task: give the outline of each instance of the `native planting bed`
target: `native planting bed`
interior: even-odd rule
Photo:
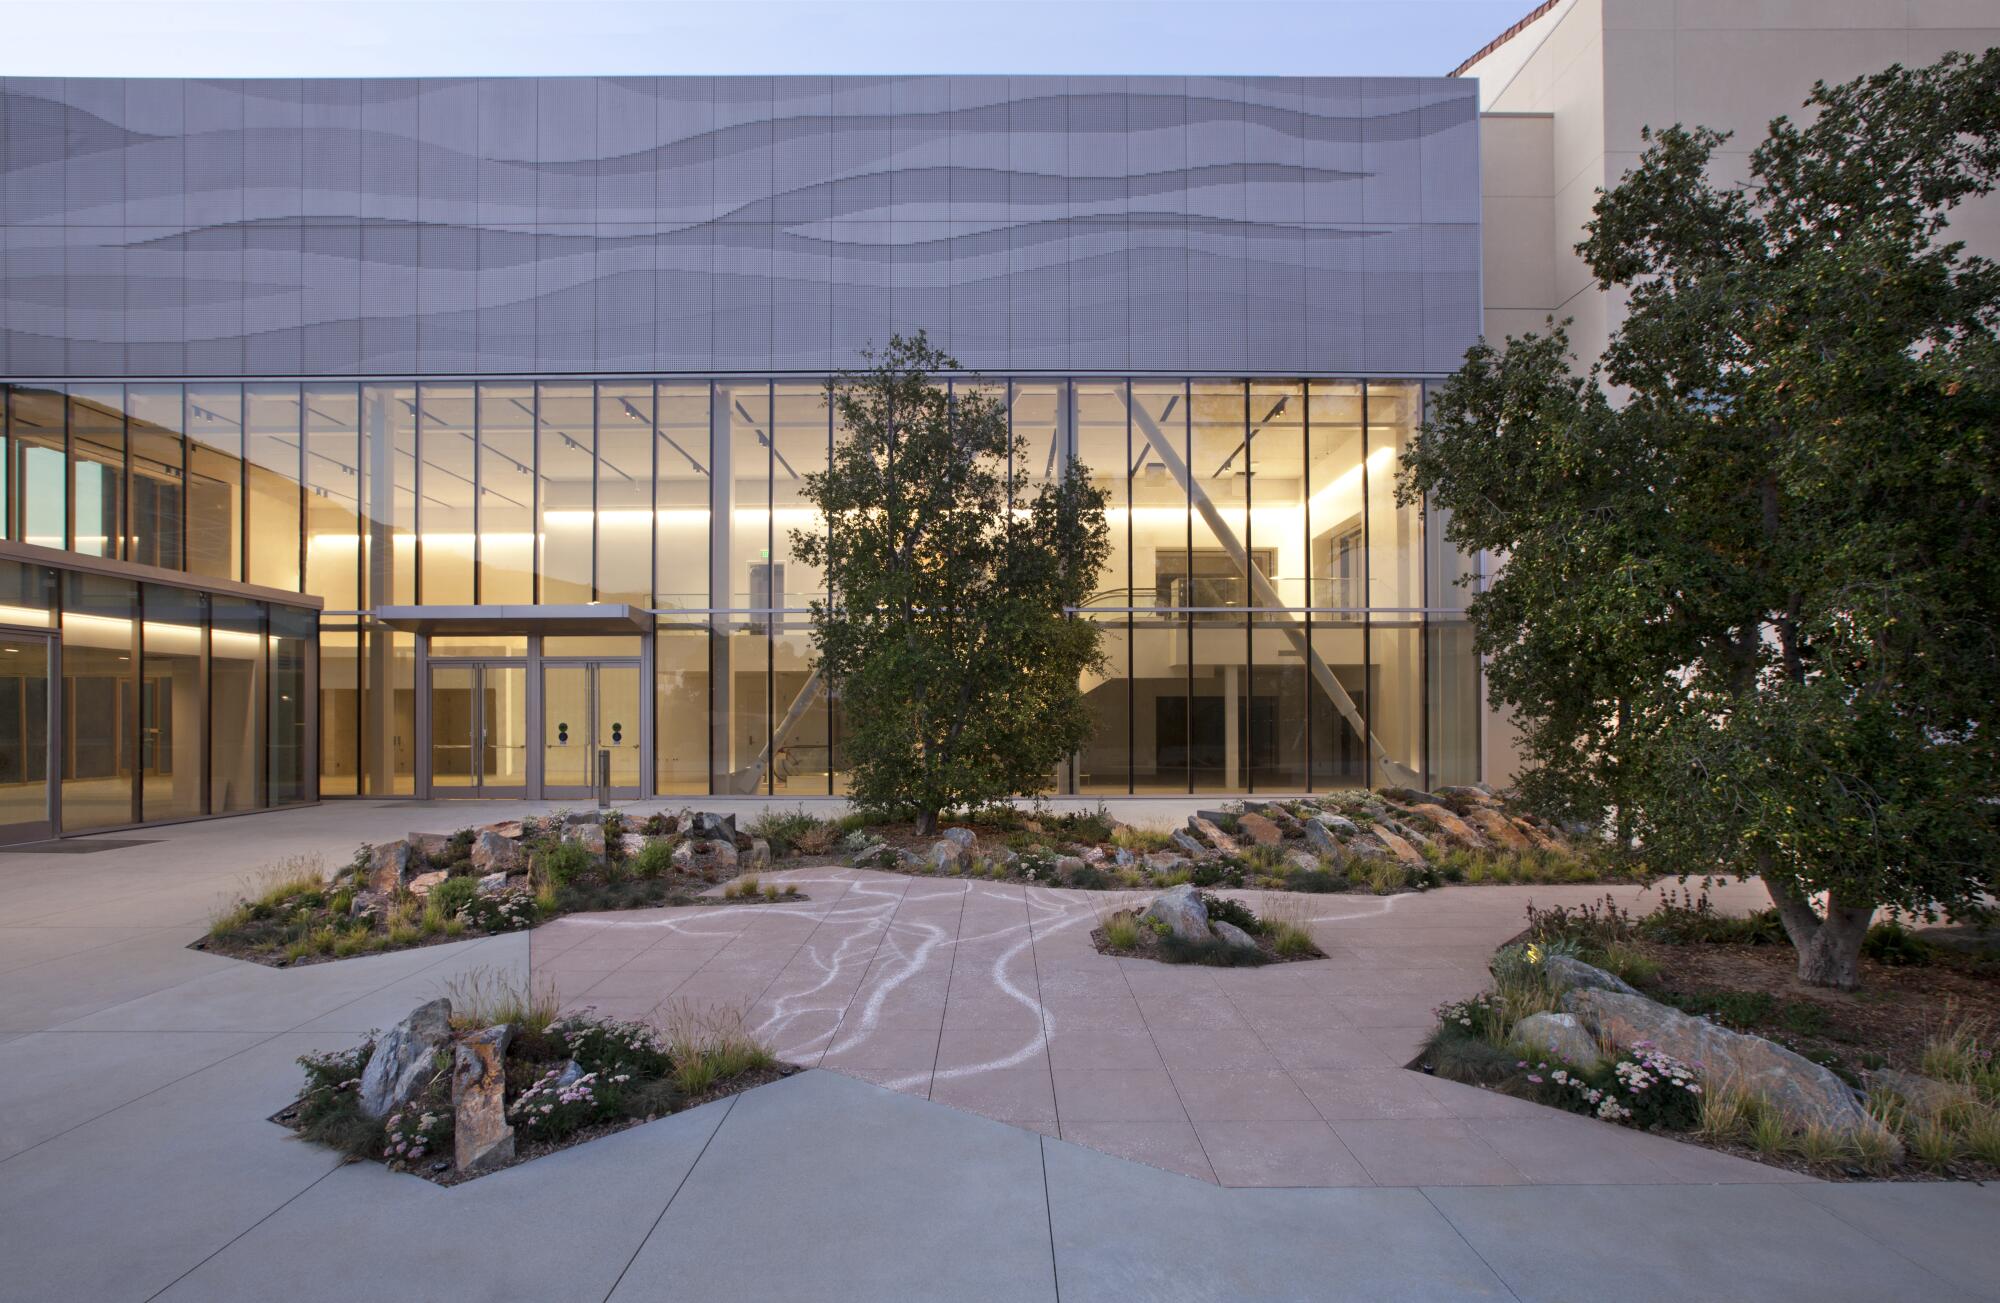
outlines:
[[[1895,921],[1871,928],[1856,992],[1805,986],[1796,980],[1796,958],[1773,911],[1724,917],[1701,895],[1682,889],[1642,915],[1627,913],[1612,900],[1576,908],[1528,909],[1528,928],[1493,957],[1491,989],[1438,1009],[1439,1024],[1415,1066],[1427,1072],[1827,1178],[1992,1179],[2000,1175],[2000,1039],[2000,952],[1975,934],[1966,944],[1941,944]]]
[[[569,913],[680,905],[783,903],[806,899],[794,886],[762,882],[757,871],[771,862],[767,842],[736,829],[733,817],[705,813],[655,814],[642,821],[592,811],[493,824],[449,834],[412,833],[404,840],[361,847],[350,863],[329,874],[317,856],[294,857],[266,871],[252,888],[218,912],[196,949],[278,966],[338,959],[511,931]],[[727,883],[720,897],[707,893],[718,883]]]
[[[1023,882],[1091,890],[1160,888],[1189,883],[1199,888],[1246,887],[1270,891],[1399,893],[1454,883],[1569,883],[1645,881],[1646,868],[1594,838],[1575,838],[1542,819],[1518,811],[1484,787],[1448,787],[1433,793],[1404,788],[1334,793],[1306,799],[1232,802],[1196,814],[1182,827],[1152,830],[1120,823],[1104,810],[1061,814],[1001,804],[949,820],[936,836],[921,834],[914,824],[863,811],[827,820],[801,810],[766,812],[748,830],[767,842],[776,861],[842,863],[904,873]]]
[[[353,1049],[301,1057],[305,1078],[302,1095],[271,1120],[348,1156],[451,1185],[761,1084],[796,1071],[744,1032],[740,1013],[677,1005],[655,1026],[599,1018],[587,1011],[558,1018],[556,997],[482,973],[452,985],[450,995],[420,1006],[387,1034],[370,1036]]]
[[[1324,958],[1307,927],[1303,905],[1296,897],[1266,896],[1255,910],[1243,902],[1196,890],[1190,883],[1174,887],[1140,908],[1115,909],[1102,915],[1091,939],[1100,954],[1144,958],[1166,963],[1233,967]]]

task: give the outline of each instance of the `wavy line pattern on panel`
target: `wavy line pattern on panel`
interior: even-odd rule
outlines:
[[[598,78],[263,82],[0,78],[0,372],[13,376],[780,371],[841,367],[891,332],[923,328],[974,370],[1387,374],[1447,371],[1480,330],[1477,117],[1471,84],[1446,79],[914,78]]]

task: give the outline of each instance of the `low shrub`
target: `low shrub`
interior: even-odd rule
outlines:
[[[1199,898],[1211,922],[1226,922],[1253,936],[1262,934],[1265,930],[1265,924],[1246,904],[1227,897],[1219,897],[1201,892]]]
[[[1599,966],[1635,986],[1645,986],[1657,981],[1661,970],[1659,963],[1624,941],[1612,941],[1595,957]]]
[[[1141,931],[1141,925],[1137,916],[1130,909],[1122,909],[1103,916],[1100,921],[1107,946],[1119,950],[1133,950],[1139,946]]]
[[[1159,937],[1158,958],[1163,962],[1175,964],[1192,964],[1220,967],[1239,967],[1260,966],[1269,962],[1271,958],[1260,949],[1234,945],[1214,938],[1197,940],[1185,938],[1170,932]]]
[[[524,888],[512,888],[493,893],[474,895],[458,915],[468,927],[487,932],[508,932],[531,926],[535,922],[538,912],[535,896]]]
[[[827,831],[827,846],[831,845],[830,830],[821,818],[799,807],[788,811],[768,809],[747,825],[746,830],[751,836],[766,840],[774,857],[789,854],[798,847],[801,838]]]
[[[1140,855],[1167,849],[1172,845],[1170,833],[1161,830],[1135,827],[1128,825],[1120,825],[1112,831],[1111,841],[1115,845]]]
[[[460,914],[478,893],[477,881],[469,877],[454,877],[435,884],[427,897],[427,904],[434,905],[447,916]]]
[[[596,867],[593,857],[581,844],[574,842],[559,842],[539,853],[534,860],[544,880],[559,888],[593,872]]]
[[[361,1078],[376,1045],[372,1034],[354,1049],[301,1056],[297,1061],[306,1077],[305,1089],[296,1106],[301,1134],[308,1139],[353,1157],[372,1157],[381,1152],[383,1123],[362,1113],[358,1094]]]
[[[1892,966],[1921,966],[1930,964],[1934,956],[1934,946],[1894,918],[1873,925],[1864,936],[1861,955],[1879,963]]]
[[[632,857],[629,870],[633,876],[644,878],[661,878],[671,873],[673,866],[672,860],[673,846],[667,840],[651,839]]]

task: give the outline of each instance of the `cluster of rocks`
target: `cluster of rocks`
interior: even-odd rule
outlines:
[[[1241,928],[1225,920],[1211,919],[1200,893],[1190,884],[1181,884],[1154,898],[1140,915],[1143,920],[1162,925],[1175,936],[1194,942],[1217,941],[1233,947],[1257,949],[1257,942]]]
[[[507,1164],[514,1156],[514,1131],[505,1116],[505,1056],[512,1034],[512,1024],[500,1024],[457,1035],[451,1025],[451,1001],[442,997],[419,1006],[378,1040],[360,1078],[358,1101],[361,1112],[372,1118],[385,1118],[414,1103],[437,1077],[444,1056],[450,1056],[454,1146],[453,1167],[462,1173]]]
[[[994,866],[1010,872],[1027,867],[1045,868],[1059,881],[1085,869],[1134,870],[1157,876],[1240,857],[1251,846],[1277,849],[1293,870],[1347,872],[1375,861],[1395,861],[1417,870],[1428,866],[1430,854],[1450,849],[1569,852],[1571,846],[1561,830],[1531,815],[1510,813],[1493,790],[1482,785],[1444,787],[1433,793],[1403,787],[1278,802],[1247,800],[1222,809],[1200,810],[1169,834],[1170,848],[1144,853],[1114,844],[1072,843],[1041,863],[1010,848],[980,854],[972,830],[954,827],[921,853],[891,845],[865,831],[853,833],[841,847],[852,865],[949,874]]]
[[[656,816],[646,822],[649,831],[624,830],[615,849],[608,844],[604,815],[591,810],[556,814],[540,820],[507,820],[472,828],[470,844],[458,859],[464,836],[412,831],[406,838],[365,847],[349,870],[359,879],[351,913],[357,917],[381,913],[399,893],[424,898],[438,884],[455,875],[474,875],[481,896],[528,888],[530,841],[541,840],[578,845],[600,865],[613,855],[629,860],[657,841],[671,844],[674,871],[712,881],[768,867],[771,855],[768,843],[737,829],[735,816],[705,812]]]
[[[1709,1088],[1725,1085],[1760,1097],[1793,1127],[1823,1126],[1845,1136],[1863,1132],[1879,1133],[1895,1145],[1893,1135],[1864,1107],[1863,1096],[1831,1070],[1765,1038],[1728,1029],[1647,998],[1615,975],[1568,956],[1550,956],[1543,962],[1544,980],[1559,993],[1563,1011],[1533,1014],[1516,1023],[1513,1035],[1527,1048],[1585,1069],[1602,1063],[1607,1048],[1625,1050],[1642,1043],[1696,1068]]]

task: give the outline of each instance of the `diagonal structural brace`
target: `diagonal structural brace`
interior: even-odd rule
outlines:
[[[1221,545],[1248,576],[1256,607],[1281,608],[1285,605],[1274,586],[1254,562],[1228,522],[1202,488],[1195,483],[1184,460],[1148,414],[1127,398],[1127,405],[1135,426],[1144,434],[1154,454],[1160,458]],[[1303,624],[1289,618],[1276,626],[1284,631],[1301,653],[1313,677],[1358,735],[1364,737],[1384,780],[1393,785],[1419,787],[1422,781],[1416,772],[1393,757],[1369,729],[1359,709],[1307,637]]]

